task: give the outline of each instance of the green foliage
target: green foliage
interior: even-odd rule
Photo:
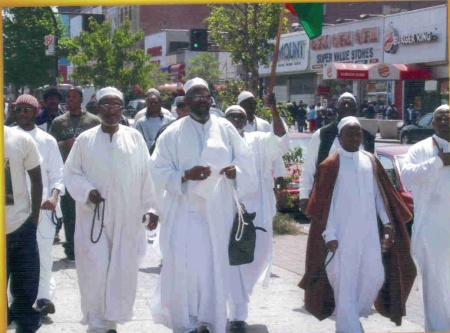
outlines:
[[[4,81],[5,85],[14,84],[17,88],[26,86],[32,89],[48,84],[56,84],[55,79],[56,61],[54,56],[45,56],[44,36],[51,34],[55,34],[54,22],[54,18],[50,7],[27,7],[19,8],[18,7],[3,9],[3,37],[4,47],[3,51],[4,63]],[[56,34],[59,40],[65,35],[65,28],[59,17],[56,17],[58,30]]]
[[[144,37],[144,33],[141,31],[131,34],[129,31],[130,23],[127,19],[122,25],[111,32],[111,24],[108,20],[99,25],[94,19],[91,19],[89,25],[92,31],[91,33],[83,31],[80,35],[72,39],[65,44],[70,61],[74,64],[74,69],[72,77],[77,83],[82,85],[91,84],[97,87],[114,86],[124,92],[137,85],[144,89],[161,84],[167,81],[165,74],[161,72],[156,64],[150,62],[150,57],[143,50],[136,47],[137,43],[141,41]]]
[[[205,21],[208,25],[210,37],[215,42],[219,44],[222,51],[231,53],[231,57],[234,64],[242,64],[244,71],[249,74],[246,80],[246,87],[255,94],[257,90],[258,74],[259,63],[267,64],[270,54],[273,52],[274,44],[268,40],[275,39],[277,32],[281,7],[280,4],[260,3],[239,3],[241,4],[211,5],[211,11],[209,16]],[[287,18],[284,21],[284,31],[286,31],[287,23]]]
[[[186,77],[185,76],[184,81],[197,77],[200,77],[210,83],[218,83],[221,72],[219,69],[220,62],[215,59],[215,54],[210,52],[202,52],[197,56],[191,59],[190,59]]]
[[[283,161],[287,164],[297,163],[302,161],[302,148],[299,146],[292,149],[287,153],[284,155],[283,156]]]
[[[223,84],[226,86],[226,90],[219,91],[217,94],[217,98],[220,102],[222,110],[226,110],[229,106],[234,105],[236,104],[237,100],[237,96],[244,90],[245,84],[243,81],[227,81]]]

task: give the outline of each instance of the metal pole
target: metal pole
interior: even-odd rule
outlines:
[[[285,8],[285,4],[282,4],[281,7],[279,19],[279,23],[277,33],[274,49],[272,63],[271,72],[268,91],[269,94],[273,92],[273,90],[275,82],[276,68],[278,59],[278,55],[280,40],[280,38],[283,26],[284,14]]]
[[[54,45],[55,70],[55,81],[57,87],[59,83],[59,68],[58,49],[58,26],[56,18],[54,13],[51,7],[48,7],[52,15],[52,18],[54,26],[54,41],[55,47]]]

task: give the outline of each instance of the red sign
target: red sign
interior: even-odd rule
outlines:
[[[367,70],[363,71],[343,70],[337,70],[337,78],[340,79],[344,79],[351,80],[355,79],[362,80],[367,80],[368,78],[368,72]]]
[[[161,46],[157,46],[157,47],[148,48],[147,50],[147,54],[153,57],[160,56],[162,56],[162,48]]]

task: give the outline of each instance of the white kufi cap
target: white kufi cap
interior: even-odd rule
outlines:
[[[342,129],[343,128],[348,125],[351,124],[357,124],[360,126],[361,126],[359,121],[356,117],[352,116],[348,116],[341,119],[337,126],[338,128],[338,133],[340,133]]]
[[[444,112],[448,113],[450,111],[449,106],[448,104],[445,104],[441,105],[437,108],[436,109],[433,113],[433,119],[437,113],[440,112]]]
[[[253,94],[251,92],[247,91],[244,91],[242,92],[238,95],[237,104],[239,104],[243,101],[249,98],[255,98]]]
[[[246,112],[241,106],[237,105],[233,105],[229,107],[228,107],[225,112],[225,116],[226,116],[230,113],[235,112],[239,112],[245,115],[246,115]]]
[[[160,93],[157,89],[153,88],[149,88],[146,92],[145,95],[148,96],[152,94],[156,95],[157,97],[161,98],[161,94]]]
[[[200,86],[206,87],[209,91],[209,86],[207,82],[204,79],[197,77],[187,81],[184,85],[184,90],[185,94],[187,94],[189,90],[195,87]]]
[[[113,87],[107,87],[100,89],[96,94],[96,100],[99,101],[104,97],[109,96],[114,96],[119,97],[122,101],[123,103],[123,94],[117,89]]]
[[[346,98],[354,99],[353,100],[356,104],[356,99],[353,94],[349,93],[350,92],[346,92],[341,95],[340,96],[338,100],[338,104],[341,100],[341,99]]]

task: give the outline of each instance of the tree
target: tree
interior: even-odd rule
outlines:
[[[244,71],[248,74],[245,80],[247,88],[256,95],[259,75],[258,74],[259,63],[267,64],[270,55],[273,51],[275,44],[269,41],[275,39],[277,32],[281,7],[280,4],[260,3],[251,4],[245,3],[238,4],[216,5],[211,5],[211,12],[209,16],[205,21],[208,24],[211,38],[215,42],[219,44],[221,51],[226,51],[231,53],[232,61],[236,64],[242,64]],[[284,19],[284,28],[286,31],[287,23],[287,19]]]
[[[144,38],[144,33],[141,31],[131,34],[129,33],[130,21],[126,21],[111,33],[111,24],[108,20],[99,25],[94,19],[90,19],[89,25],[91,33],[83,31],[80,35],[68,41],[65,46],[67,51],[69,60],[73,63],[74,67],[72,78],[79,84],[86,85],[91,84],[97,87],[114,86],[124,93],[136,85],[144,89],[167,81],[166,75],[160,71],[159,67],[154,63],[150,62],[151,57],[146,54],[143,49],[136,49],[136,44]]]
[[[28,87],[32,89],[48,84],[55,85],[55,79],[56,61],[54,56],[45,56],[44,36],[55,33],[51,7],[25,7],[23,8],[12,8],[4,9],[2,17],[3,21],[4,61],[4,81],[6,85],[14,85],[17,87]],[[65,32],[65,28],[61,20],[57,18],[57,36],[60,40]]]
[[[187,74],[184,80],[186,81],[193,78],[198,77],[202,78],[208,82],[213,83],[219,82],[219,79],[221,72],[219,69],[220,62],[215,59],[214,53],[208,52],[202,52],[197,56],[189,60],[189,66],[187,70]]]

